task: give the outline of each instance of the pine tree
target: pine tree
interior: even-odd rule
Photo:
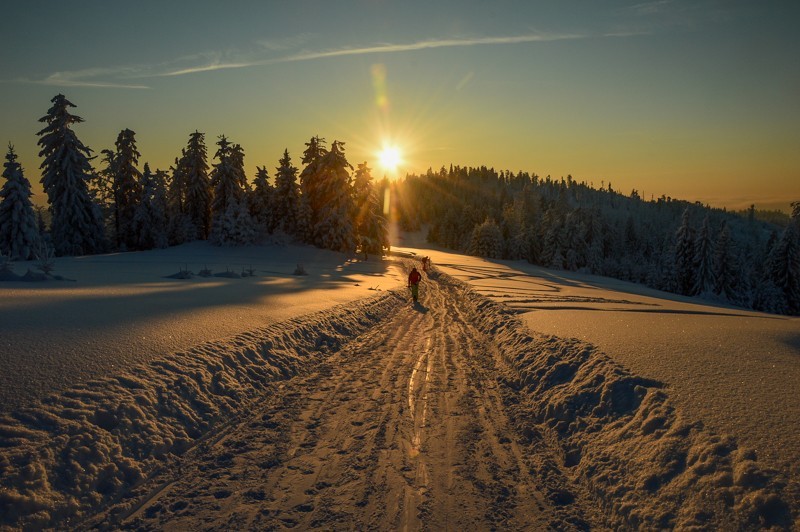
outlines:
[[[10,143],[2,176],[6,180],[0,192],[0,244],[0,252],[12,260],[30,260],[34,258],[40,242],[36,216],[30,197],[32,196],[30,183],[24,176],[23,169],[16,159],[18,159],[13,147]]]
[[[676,281],[678,292],[685,295],[693,295],[695,286],[694,264],[695,250],[695,240],[694,231],[690,224],[689,216],[690,216],[688,207],[683,213],[681,224],[675,235],[674,261]]]
[[[705,216],[700,232],[696,236],[695,247],[693,260],[694,276],[694,282],[692,290],[692,295],[706,295],[713,292],[715,284],[713,259],[714,257],[714,248],[711,234],[709,217]]]
[[[279,161],[276,174],[273,207],[273,218],[277,228],[290,235],[301,237],[305,234],[307,230],[299,231],[300,188],[297,182],[297,175],[298,169],[292,165],[288,149],[286,149],[283,156]]]
[[[724,222],[716,243],[714,253],[714,293],[732,302],[736,302],[738,298],[737,293],[739,265],[736,260],[731,239],[730,229],[727,223]]]
[[[255,237],[254,224],[250,216],[246,198],[247,194],[246,181],[244,170],[244,153],[239,144],[230,144],[224,134],[217,143],[219,148],[215,156],[219,162],[215,165],[211,175],[211,182],[214,188],[214,196],[212,204],[212,225],[210,239],[215,245],[240,245],[252,243]]]
[[[190,135],[187,147],[184,151],[180,164],[181,170],[178,186],[183,188],[183,196],[185,204],[183,210],[191,221],[197,231],[197,238],[205,239],[209,237],[211,222],[211,194],[212,190],[208,172],[207,151],[204,139],[204,134],[196,131]]]
[[[273,211],[274,188],[269,182],[269,176],[266,167],[257,167],[253,190],[250,196],[250,213],[259,231],[263,234],[269,233],[270,235],[274,230],[276,225],[274,220]]]
[[[50,101],[54,104],[39,121],[47,124],[37,135],[41,137],[38,142],[41,147],[39,156],[44,158],[41,167],[43,171],[41,182],[47,195],[51,214],[51,236],[56,253],[60,255],[76,255],[102,252],[106,247],[101,213],[99,207],[93,202],[88,190],[88,184],[94,173],[89,162],[91,150],[82,143],[71,129],[72,124],[83,122],[82,118],[69,113],[68,108],[76,106],[59,93]]]
[[[186,150],[184,149],[180,158],[176,158],[174,164],[171,168],[171,178],[167,186],[167,202],[168,236],[170,245],[177,245],[197,239],[200,232],[186,211],[186,177],[185,158]]]
[[[344,156],[344,142],[334,141],[330,149],[319,161],[317,165],[316,181],[310,203],[316,222],[312,227],[313,243],[318,247],[346,253],[355,251],[355,232],[351,216],[353,211],[349,169],[353,169]]]
[[[320,212],[324,205],[325,201],[320,192],[323,178],[321,174],[320,164],[323,158],[328,152],[325,147],[325,139],[314,135],[306,145],[306,149],[303,154],[302,163],[304,167],[300,175],[301,203],[299,210],[299,227],[306,227],[306,233],[299,236],[309,243],[314,243],[315,238],[314,229],[318,224],[320,219]]]
[[[355,173],[353,187],[355,214],[354,219],[358,245],[367,259],[369,253],[380,256],[385,248],[389,247],[387,224],[379,197],[372,181],[371,171],[365,162],[358,165]]]
[[[776,288],[780,291],[782,298],[779,309],[783,312],[794,315],[800,314],[800,223],[795,219],[783,231],[768,261],[769,275]]]
[[[484,222],[474,228],[469,248],[469,254],[487,258],[501,258],[502,254],[503,244],[502,231],[493,218],[486,218]]]
[[[114,209],[114,217],[115,239],[117,247],[124,249],[135,249],[137,238],[133,227],[133,223],[138,201],[142,197],[141,184],[141,174],[137,167],[140,154],[136,146],[135,133],[128,128],[120,132],[115,144],[116,148],[112,161]]]
[[[142,178],[142,192],[134,216],[133,227],[136,238],[136,249],[166,248],[168,244],[167,224],[166,173],[158,169],[155,174],[151,172],[149,165],[145,163]]]
[[[115,210],[114,187],[115,165],[115,152],[108,149],[101,150],[101,163],[104,167],[99,171],[95,173],[89,182],[89,191],[91,196],[100,209],[104,226],[106,230],[106,234],[112,241],[115,240],[114,232],[115,230]]]

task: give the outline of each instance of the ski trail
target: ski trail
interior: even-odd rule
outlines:
[[[125,514],[105,515],[94,526],[114,528],[279,530],[308,529],[444,530],[576,528],[575,523],[587,522],[579,499],[557,508],[543,492],[528,465],[533,458],[519,447],[506,416],[497,383],[494,346],[471,325],[459,307],[458,286],[428,278],[422,303],[403,308],[323,361],[313,372],[288,380],[246,415],[150,481],[139,501]]]

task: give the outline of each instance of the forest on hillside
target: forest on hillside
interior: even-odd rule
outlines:
[[[80,141],[73,127],[84,120],[70,111],[76,106],[59,93],[43,118],[39,138],[42,184],[49,202],[46,210],[32,206],[30,186],[11,143],[6,154],[0,198],[0,270],[8,270],[10,260],[46,260],[52,256],[159,248],[202,239],[217,245],[247,245],[277,232],[308,244],[345,253],[380,254],[389,248],[384,191],[391,187],[392,213],[405,230],[427,227],[429,242],[486,258],[521,259],[550,268],[587,272],[640,283],[666,291],[705,298],[772,313],[800,315],[800,202],[794,202],[791,216],[751,209],[738,214],[666,197],[646,201],[635,189],[627,196],[603,184],[598,189],[569,177],[560,180],[485,168],[455,167],[411,175],[390,184],[386,179],[376,183],[366,162],[353,166],[347,161],[344,142],[311,136],[298,167],[285,149],[271,178],[267,166],[258,166],[252,182],[245,176],[243,147],[221,134],[210,159],[205,134],[195,130],[169,170],[151,169],[137,149],[135,131],[123,128],[112,148],[102,150],[99,157]]]
[[[45,127],[39,132],[42,184],[48,200],[47,212],[32,205],[30,183],[17,159],[13,145],[9,144],[2,175],[5,180],[0,195],[0,253],[4,259],[0,269],[8,268],[8,260],[42,260],[51,255],[76,255],[161,248],[196,240],[208,240],[215,245],[244,245],[254,243],[277,231],[308,244],[345,253],[381,254],[388,246],[387,227],[379,192],[365,162],[354,168],[346,159],[344,142],[334,140],[328,148],[325,139],[315,136],[308,141],[302,157],[302,170],[293,164],[288,150],[284,150],[271,180],[267,166],[259,167],[251,185],[244,171],[244,149],[224,135],[218,137],[214,158],[210,161],[204,133],[194,131],[169,170],[151,169],[147,162],[140,166],[141,154],[137,148],[135,132],[129,129],[121,130],[112,149],[103,149],[99,158],[79,140],[73,126],[84,120],[70,111],[76,106],[60,94],[51,99],[52,106],[41,119]]]
[[[404,230],[417,230],[426,226],[428,241],[448,248],[488,258],[517,260],[522,259],[544,267],[591,273],[639,283],[665,291],[719,301],[766,312],[800,315],[800,202],[794,202],[791,218],[771,216],[772,221],[763,221],[754,207],[740,214],[666,197],[646,201],[634,189],[629,196],[613,190],[610,184],[598,189],[570,177],[555,180],[521,172],[515,174],[484,167],[472,168],[453,166],[421,175],[410,175],[394,185],[398,217]]]

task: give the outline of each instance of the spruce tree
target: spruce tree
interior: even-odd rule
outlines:
[[[42,147],[38,156],[43,157],[41,182],[47,195],[51,216],[51,237],[56,253],[60,255],[76,255],[102,252],[106,247],[102,217],[99,207],[93,202],[88,189],[88,183],[94,173],[89,161],[91,150],[80,141],[70,126],[84,121],[81,117],[71,114],[68,108],[76,106],[59,93],[51,101],[53,105],[39,121],[47,125],[36,134],[40,137],[38,144]]]
[[[209,166],[207,160],[207,151],[204,139],[204,134],[196,131],[190,135],[187,147],[184,151],[180,165],[180,181],[176,184],[183,189],[182,195],[184,200],[183,211],[197,230],[196,238],[205,239],[209,237],[211,222],[211,197],[212,189],[209,174]]]
[[[266,167],[257,167],[252,194],[250,196],[250,212],[254,222],[259,231],[263,234],[270,233],[274,232],[275,224],[273,213],[273,206],[274,188],[269,181],[269,176]]]
[[[310,202],[315,222],[312,227],[313,243],[319,247],[341,252],[351,252],[355,250],[355,232],[351,216],[353,211],[349,169],[353,169],[344,156],[344,142],[334,141],[330,150],[318,161],[315,184]]]
[[[250,216],[247,201],[247,186],[244,170],[244,154],[242,148],[237,144],[231,144],[223,134],[218,143],[219,148],[215,156],[219,162],[214,166],[211,176],[211,182],[214,189],[214,196],[212,204],[212,225],[210,239],[215,245],[240,245],[252,243],[255,236],[254,225]]]
[[[793,221],[784,230],[774,249],[768,262],[769,274],[771,279],[775,286],[782,294],[782,300],[780,304],[780,310],[793,315],[800,314],[800,223]]]
[[[694,231],[690,224],[690,215],[688,207],[683,213],[681,224],[675,235],[674,259],[676,282],[678,292],[685,295],[693,295],[695,286],[694,264],[695,250],[695,240]]]
[[[473,255],[488,258],[501,258],[502,254],[503,244],[502,231],[493,218],[486,218],[484,222],[474,228],[469,248],[469,253]]]
[[[187,212],[186,190],[187,178],[186,180],[187,171],[185,165],[186,150],[183,148],[181,157],[175,159],[174,165],[170,168],[171,172],[171,178],[167,187],[167,202],[168,236],[170,245],[177,245],[197,239],[202,232],[196,226]]]
[[[307,231],[300,237],[308,243],[314,243],[315,236],[313,231],[320,219],[320,212],[325,202],[320,191],[321,183],[323,179],[320,168],[321,161],[328,152],[325,146],[325,139],[315,135],[306,144],[306,148],[301,161],[304,167],[300,175],[301,203],[299,210],[299,226]]]
[[[713,292],[715,284],[713,259],[714,257],[714,248],[712,240],[709,218],[707,214],[703,222],[701,229],[697,235],[695,246],[693,261],[694,277],[694,282],[692,290],[692,295],[706,295]]]
[[[387,225],[380,200],[374,186],[370,169],[365,162],[358,165],[355,173],[353,186],[355,214],[354,219],[358,245],[366,259],[370,253],[375,254],[380,257],[384,249],[389,247]]]
[[[734,252],[730,231],[728,224],[724,222],[716,243],[714,251],[714,293],[732,302],[736,302],[739,298],[737,295],[737,289],[739,284],[738,277],[739,268]]]
[[[36,215],[30,199],[32,195],[29,181],[24,176],[23,170],[17,159],[13,146],[9,142],[9,146],[2,176],[6,180],[0,192],[0,252],[12,260],[30,260],[34,258],[41,240],[39,234]]]
[[[137,244],[137,237],[133,226],[133,222],[138,202],[142,195],[141,184],[142,173],[137,168],[140,154],[136,146],[135,133],[129,129],[124,129],[119,134],[115,144],[116,151],[113,157],[112,171],[113,177],[114,215],[115,239],[117,247],[124,249],[135,249]]]
[[[288,234],[300,237],[306,233],[305,229],[299,231],[300,190],[297,180],[298,169],[292,165],[288,149],[286,149],[283,156],[279,161],[279,165],[276,170],[273,210],[273,217],[277,228]]]
[[[167,222],[166,173],[158,169],[154,174],[150,169],[149,165],[145,162],[141,183],[141,196],[138,202],[133,221],[133,227],[136,238],[135,244],[137,249],[165,248],[168,244]]]

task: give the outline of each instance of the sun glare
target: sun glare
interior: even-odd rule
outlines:
[[[402,161],[400,149],[396,146],[384,146],[381,152],[378,153],[378,160],[381,167],[388,172],[395,172]]]

